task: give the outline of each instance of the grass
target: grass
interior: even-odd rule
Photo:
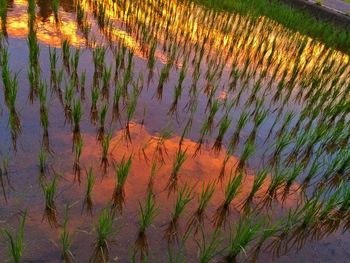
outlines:
[[[7,229],[3,229],[2,232],[5,238],[8,245],[8,250],[9,256],[14,263],[20,263],[23,255],[24,249],[24,232],[25,222],[27,214],[27,212],[23,212],[25,213],[21,216],[19,223],[19,226],[17,231],[15,234],[10,231]]]
[[[327,46],[346,51],[346,52],[350,52],[349,37],[349,32],[345,29],[336,27],[329,22],[320,21],[305,11],[298,10],[291,7],[276,0],[240,0],[236,1],[226,0],[219,1],[213,0],[194,0],[194,1],[212,8],[233,12],[238,12],[245,15],[247,14],[253,17],[265,16],[272,19],[293,31],[301,33],[317,39],[326,44]]]

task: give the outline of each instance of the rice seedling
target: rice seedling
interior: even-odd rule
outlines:
[[[46,104],[44,107],[43,105],[43,109],[40,113],[40,123],[43,129],[43,135],[42,144],[45,148],[45,150],[49,152],[50,150],[49,134],[48,130],[49,124],[49,116],[47,106]]]
[[[74,85],[78,90],[78,69],[80,58],[80,48],[77,48],[74,53],[74,54],[70,59],[70,63],[72,70],[71,77],[72,75],[72,80],[74,84]]]
[[[110,143],[112,136],[111,132],[110,134],[109,132],[107,135],[103,137],[102,142],[102,150],[101,165],[103,169],[103,174],[106,174],[108,166],[109,166],[109,162],[108,157],[109,153]]]
[[[115,230],[113,226],[115,219],[114,213],[110,213],[106,208],[102,210],[102,211],[95,226],[96,237],[95,246],[94,250],[89,262],[94,263],[98,263],[102,262],[106,263],[109,262],[109,245],[108,245],[111,240],[113,234],[114,234]]]
[[[179,231],[178,221],[185,208],[188,204],[193,198],[192,194],[193,188],[189,187],[186,183],[179,191],[178,194],[174,209],[171,216],[172,217],[169,223],[165,232],[164,239],[166,239],[169,244],[175,242],[173,241],[178,241],[178,237]]]
[[[95,68],[94,77],[94,82],[96,85],[98,78],[99,80],[101,76],[104,68],[104,66],[106,50],[104,47],[99,46],[95,48],[93,52],[93,59]]]
[[[71,53],[69,40],[65,39],[62,42],[62,55],[63,63],[69,73],[70,71],[70,62],[69,64],[70,56],[71,56],[70,53]]]
[[[213,259],[221,254],[222,251],[219,248],[221,241],[220,236],[221,232],[217,229],[211,234],[209,242],[206,241],[205,235],[203,229],[202,230],[202,242],[200,242],[196,240],[197,245],[199,249],[199,262],[202,263],[207,263],[212,262]]]
[[[282,191],[283,193],[282,198],[282,202],[285,202],[288,197],[289,193],[290,195],[290,190],[292,185],[305,168],[302,163],[298,165],[295,165],[293,168],[289,169],[287,168],[286,170],[287,172],[285,176],[285,183],[284,188]]]
[[[86,71],[83,71],[80,76],[79,85],[80,89],[81,99],[83,102],[85,99],[85,91],[86,75]]]
[[[282,137],[277,138],[275,145],[275,148],[270,158],[269,164],[273,167],[279,164],[280,162],[281,155],[282,153],[285,149],[291,142],[292,138],[290,133],[286,133],[281,136]]]
[[[306,240],[310,233],[310,227],[317,222],[318,216],[322,207],[320,200],[320,195],[316,196],[316,197],[306,201],[306,202],[297,212],[300,216],[300,222],[295,228],[292,232],[288,240],[291,249],[295,244],[299,251],[304,244]]]
[[[115,182],[116,180],[115,189],[113,195],[113,203],[112,208],[116,208],[122,213],[124,201],[125,199],[125,191],[124,186],[128,176],[131,167],[132,161],[132,156],[131,156],[126,160],[124,156],[117,166],[115,168]]]
[[[69,221],[68,211],[69,211],[67,206],[66,209],[64,219],[63,226],[62,230],[60,234],[61,248],[61,260],[66,263],[74,262],[73,261],[74,257],[72,251],[71,253],[71,248],[73,241],[74,237],[74,233],[70,233],[68,225]]]
[[[249,141],[247,141],[242,153],[238,162],[237,169],[238,172],[240,173],[244,173],[245,171],[245,167],[248,160],[251,156],[252,155],[254,154],[255,150],[255,145],[253,142]]]
[[[173,115],[177,110],[177,108],[178,102],[182,94],[183,84],[184,81],[186,76],[187,70],[187,66],[188,65],[184,64],[181,69],[179,76],[178,82],[176,86],[175,87],[174,94],[174,98],[169,110],[168,114],[171,115]]]
[[[219,127],[219,131],[214,143],[213,148],[217,154],[221,151],[222,146],[222,142],[225,135],[231,124],[231,119],[229,119],[228,115],[225,115],[222,119],[218,125]]]
[[[168,156],[167,148],[166,147],[165,142],[170,139],[173,135],[173,131],[168,128],[166,128],[162,130],[161,129],[160,133],[155,136],[154,136],[142,147],[142,151],[145,158],[147,160],[149,159],[145,151],[152,143],[155,143],[156,145],[152,158],[152,160],[165,164],[165,162],[164,155]]]
[[[73,169],[74,177],[74,181],[76,181],[76,179],[79,183],[81,182],[80,177],[81,173],[80,158],[82,153],[83,145],[84,144],[83,141],[82,137],[79,137],[75,142],[73,145],[74,159]]]
[[[156,206],[153,193],[149,192],[146,199],[144,204],[139,204],[140,211],[139,220],[139,228],[137,236],[135,243],[135,247],[134,258],[139,250],[140,254],[141,262],[143,262],[144,258],[149,255],[148,254],[149,249],[148,242],[146,234],[146,231],[148,228],[153,222],[158,212],[158,208]]]
[[[271,176],[271,180],[266,192],[265,196],[262,202],[263,207],[264,206],[267,205],[267,207],[271,208],[272,201],[277,199],[279,192],[281,189],[285,184],[286,180],[286,176],[288,175],[289,171],[281,171],[280,168]]]
[[[204,220],[206,216],[205,212],[208,206],[210,201],[212,198],[215,191],[215,186],[214,182],[209,182],[206,186],[203,182],[201,193],[198,196],[198,205],[195,211],[190,218],[187,224],[187,228],[186,233],[190,233],[188,232],[192,229],[194,229],[194,234],[196,234],[199,228],[199,227],[203,226]]]
[[[220,107],[220,103],[218,100],[214,100],[214,101],[211,106],[209,113],[201,128],[200,133],[200,137],[197,143],[197,148],[195,154],[196,154],[200,151],[202,144],[203,144],[205,135],[209,133],[210,134],[211,132],[214,120],[214,118]]]
[[[169,193],[176,190],[177,186],[178,179],[178,175],[180,170],[187,158],[186,154],[187,150],[183,151],[182,150],[178,150],[175,155],[175,159],[172,166],[172,172],[170,176],[169,180],[166,187],[169,191]]]
[[[91,93],[91,103],[92,103],[90,111],[90,116],[91,122],[92,124],[96,124],[98,117],[97,102],[99,98],[99,90],[97,86],[94,86]]]
[[[243,177],[243,173],[239,173],[238,175],[233,176],[233,172],[231,170],[231,175],[226,187],[224,195],[225,195],[225,199],[217,209],[213,219],[214,227],[219,228],[226,225],[227,217],[229,216],[230,212],[230,206],[233,200],[238,194],[242,183]]]
[[[252,255],[251,259],[252,258],[251,262],[256,263],[260,254],[261,250],[269,238],[273,239],[275,236],[280,230],[281,226],[281,222],[279,221],[270,225],[264,225],[261,231],[261,236],[259,237],[257,242],[253,249]]]
[[[226,260],[228,263],[235,262],[238,255],[243,251],[243,252],[247,250],[247,246],[257,237],[262,226],[260,222],[254,223],[252,218],[248,217],[241,217],[235,229],[234,234],[232,232],[230,238]]]
[[[122,95],[122,86],[118,83],[116,83],[114,91],[113,102],[113,121],[115,118],[119,119],[120,109],[120,105],[119,107],[121,97]]]
[[[125,134],[127,139],[131,142],[130,132],[129,127],[130,122],[132,119],[135,113],[137,105],[139,93],[138,87],[135,85],[133,85],[133,90],[128,102],[126,106],[126,115],[127,115],[126,119]]]
[[[57,213],[55,204],[55,200],[57,189],[57,175],[55,175],[53,179],[49,182],[45,182],[43,179],[41,182],[41,186],[44,194],[45,200],[45,207],[43,219],[46,217],[51,227],[56,227],[57,225]]]
[[[247,123],[249,119],[249,113],[247,112],[242,112],[237,123],[237,126],[231,138],[230,137],[229,149],[234,149],[237,145],[239,143],[241,130],[242,130]]]
[[[111,79],[112,71],[112,66],[108,67],[110,68],[104,68],[102,76],[103,84],[102,88],[102,92],[103,98],[109,99],[109,88]]]
[[[254,180],[252,188],[250,192],[244,201],[242,206],[245,213],[245,214],[249,214],[250,212],[251,206],[253,202],[254,198],[265,182],[266,179],[268,175],[268,168],[264,168],[266,169],[259,170],[255,176],[254,175]]]
[[[105,135],[105,122],[108,110],[108,105],[106,104],[104,104],[101,108],[99,112],[99,127],[98,131],[97,136],[98,141],[102,142]]]
[[[72,119],[72,105],[74,94],[74,84],[71,80],[67,85],[66,83],[64,98],[64,108],[66,120],[70,123],[71,123]]]
[[[73,142],[76,142],[80,137],[80,123],[82,116],[83,112],[82,114],[81,102],[78,98],[77,100],[73,100],[72,114],[73,124]]]
[[[92,206],[93,208],[92,194],[93,188],[95,184],[95,176],[91,167],[86,171],[87,177],[84,203],[83,206],[83,210],[85,206],[85,204],[88,212],[92,215]]]
[[[15,262],[16,263],[20,263],[23,255],[24,249],[24,236],[25,222],[27,214],[26,210],[23,215],[21,217],[19,221],[19,226],[16,232],[17,233],[12,233],[9,229],[4,229],[0,232],[2,232],[5,238],[8,245],[8,253],[11,261]]]

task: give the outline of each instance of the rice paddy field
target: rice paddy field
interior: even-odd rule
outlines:
[[[198,262],[202,263],[217,262],[350,262],[350,114],[350,62],[348,54],[328,47],[306,36],[291,31],[267,18],[211,10],[186,0],[51,0],[0,0],[0,224],[1,233],[0,262]]]

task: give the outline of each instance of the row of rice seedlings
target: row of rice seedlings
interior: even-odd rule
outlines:
[[[178,192],[178,196],[175,205],[174,210],[172,213],[171,217],[172,217],[169,223],[166,224],[169,226],[167,226],[164,237],[168,242],[169,243],[173,243],[174,241],[178,241],[178,234],[179,230],[178,221],[185,208],[188,204],[193,198],[192,192],[193,188],[189,187],[186,183]]]
[[[25,211],[23,215],[20,217],[19,221],[19,225],[17,230],[16,233],[14,233],[8,229],[2,229],[1,231],[4,236],[5,237],[8,248],[8,254],[10,258],[10,260],[16,263],[18,263],[22,262],[22,258],[24,250],[24,231],[27,212]]]

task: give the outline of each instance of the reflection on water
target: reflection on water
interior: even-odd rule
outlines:
[[[237,14],[207,10],[189,1],[171,0],[101,1],[59,1],[58,14],[52,1],[8,1],[8,11],[1,13],[2,32],[0,47],[3,111],[0,123],[1,151],[0,184],[6,205],[0,210],[1,226],[13,225],[12,214],[30,207],[26,233],[30,242],[23,260],[56,262],[59,257],[56,246],[44,241],[50,239],[57,244],[65,205],[70,205],[70,223],[78,231],[72,250],[82,262],[88,262],[92,243],[96,245],[94,226],[103,207],[107,207],[120,227],[116,245],[111,241],[110,257],[130,262],[133,255],[144,262],[147,252],[151,261],[169,262],[169,252],[180,257],[184,255],[188,262],[197,262],[207,242],[213,242],[212,259],[224,259],[229,262],[258,259],[263,263],[276,257],[281,262],[333,260],[331,249],[339,257],[346,255],[342,247],[326,243],[340,237],[342,244],[349,244],[350,213],[349,176],[349,117],[350,67],[348,54],[325,47],[322,43],[286,29],[265,17],[255,19]],[[147,209],[152,196],[158,210],[153,223],[143,225],[138,219]],[[42,192],[53,182],[58,179],[57,191],[51,208]],[[123,168],[129,155],[132,163],[130,171],[123,181]],[[215,245],[215,227],[227,235]],[[310,252],[313,246],[318,250],[326,251],[321,257]],[[54,217],[38,217],[44,210],[53,212]],[[86,177],[91,166],[95,181],[89,181]],[[189,191],[192,195],[188,202],[183,199]],[[241,239],[247,229],[249,236]]]

